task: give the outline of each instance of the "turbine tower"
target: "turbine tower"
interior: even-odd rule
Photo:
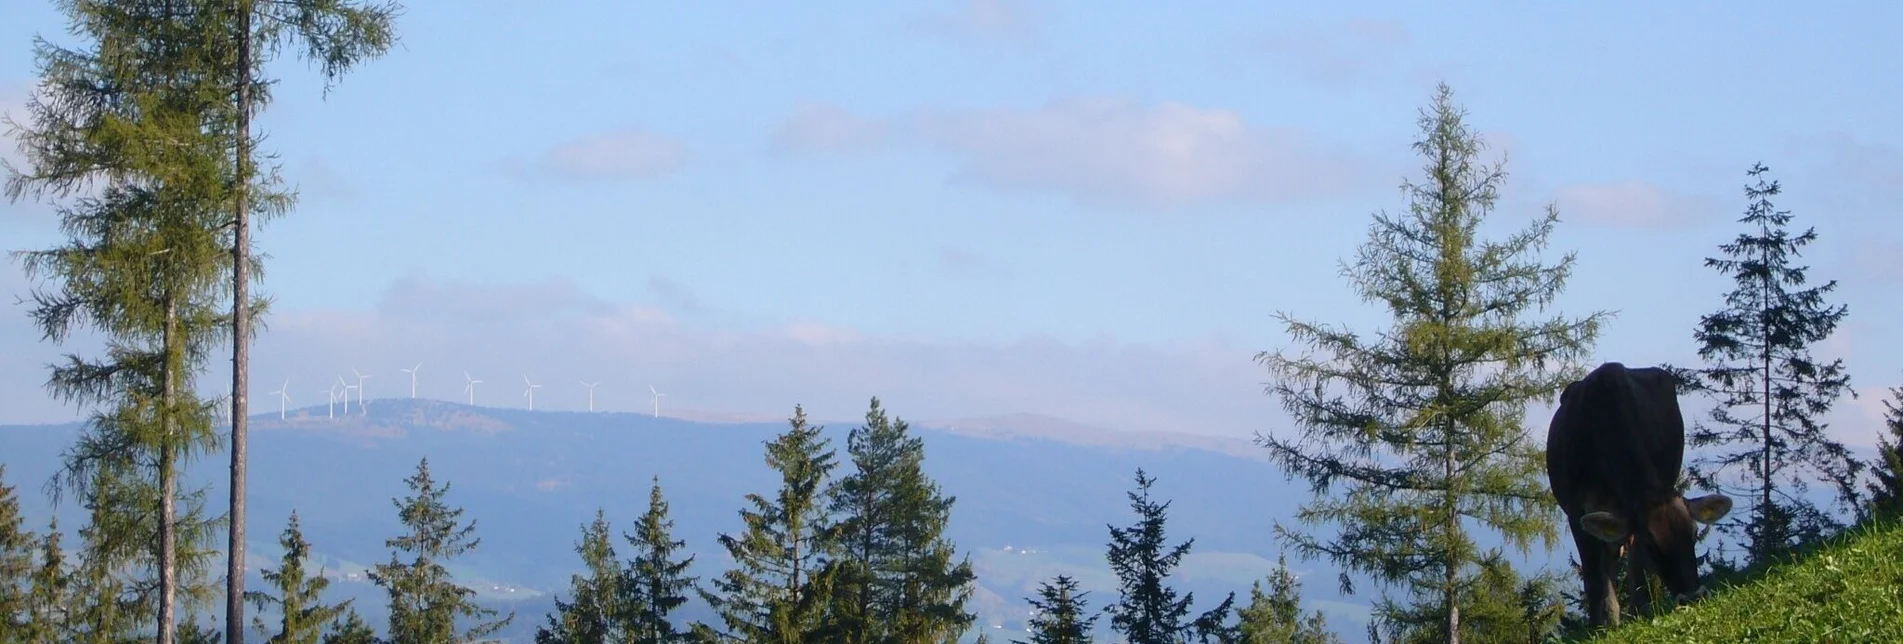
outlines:
[[[533,409],[533,390],[541,386],[532,383],[526,375],[524,377],[524,381],[527,386],[524,393],[528,401],[528,409],[532,411]]]
[[[415,367],[406,369],[400,369],[400,371],[410,374],[411,384],[411,397],[412,399],[416,398],[416,374],[419,369],[420,371],[420,362]]]
[[[595,389],[599,382],[591,383],[583,381],[580,384],[588,390],[588,412],[594,412],[594,395]]]
[[[326,392],[329,397],[328,417],[335,419],[335,408],[337,400],[337,387],[334,383]]]
[[[483,381],[477,379],[473,379],[465,370],[466,385],[465,390],[468,397],[468,404],[473,407],[473,394],[475,386]]]
[[[277,390],[270,393],[280,396],[280,419],[283,420],[286,418],[286,407],[290,400],[288,393],[288,378],[284,384]]]
[[[365,388],[362,382],[372,376],[358,372],[355,368],[351,368],[352,372],[356,375],[358,382],[357,388],[358,392],[358,400],[360,412],[367,414],[367,407],[365,397]]]
[[[349,393],[353,388],[343,376],[339,375],[337,383],[342,387],[342,399],[344,406],[343,412],[348,414],[350,401]]]
[[[655,418],[658,418],[658,402],[659,398],[668,394],[658,392],[650,383],[650,390],[653,397],[654,411],[653,413]]]

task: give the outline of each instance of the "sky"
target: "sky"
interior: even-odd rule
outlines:
[[[1887,389],[1903,382],[1903,309],[1891,295],[1903,273],[1903,233],[1890,226],[1903,199],[1902,50],[1890,30],[1903,16],[1896,3],[1842,2],[1823,12],[1764,2],[1438,3],[1101,3],[1013,0],[800,3],[410,2],[396,24],[401,43],[330,88],[290,49],[273,64],[275,101],[257,123],[300,203],[256,234],[268,257],[263,291],[276,300],[253,360],[252,409],[269,412],[286,380],[292,406],[326,403],[328,385],[361,369],[371,398],[408,395],[414,365],[417,395],[462,401],[471,376],[478,405],[525,406],[525,378],[532,379],[537,409],[585,409],[591,381],[597,409],[651,411],[656,387],[662,413],[784,419],[798,403],[819,419],[854,420],[874,395],[902,418],[929,420],[1034,412],[1107,428],[1240,437],[1291,430],[1254,357],[1290,346],[1276,313],[1375,331],[1388,322],[1381,307],[1358,300],[1336,269],[1364,241],[1373,213],[1403,211],[1401,181],[1422,176],[1411,143],[1437,83],[1446,82],[1509,175],[1487,230],[1517,230],[1554,205],[1562,217],[1543,258],[1576,252],[1575,274],[1547,316],[1615,311],[1589,361],[1696,364],[1693,325],[1721,305],[1728,281],[1701,263],[1740,231],[1747,169],[1762,161],[1786,190],[1775,202],[1820,235],[1802,259],[1851,314],[1818,354],[1845,359],[1861,397],[1837,405],[1831,431],[1849,444],[1871,445]],[[1,275],[0,423],[61,421],[81,412],[45,394],[46,365],[63,353],[96,351],[96,338],[46,345],[16,302],[32,285],[11,261]],[[51,1],[9,2],[0,23],[0,109],[18,113],[34,85],[33,37],[72,43]],[[50,203],[0,202],[0,250],[44,249],[61,241]]]

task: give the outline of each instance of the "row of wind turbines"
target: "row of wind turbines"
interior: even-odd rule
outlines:
[[[352,368],[351,372],[356,378],[356,384],[352,384],[342,375],[324,392],[329,396],[328,416],[334,419],[337,415],[337,405],[341,400],[344,415],[350,414],[351,392],[356,392],[359,413],[367,415],[367,404],[364,394],[364,381],[374,377]],[[278,396],[280,401],[280,419],[286,419],[291,398],[288,392],[291,381],[287,378],[280,388],[268,393]],[[527,409],[534,410],[534,391],[544,386],[533,382],[524,374],[523,379],[526,386],[523,395],[527,401]],[[465,390],[469,406],[475,404],[475,386],[484,382],[463,371],[466,381]],[[580,385],[587,390],[588,412],[595,412],[595,389],[601,382],[580,381]],[[413,367],[399,370],[410,375],[410,398],[416,398],[417,374],[420,370],[421,362]],[[651,383],[649,387],[653,402],[653,415],[658,419],[659,399],[668,394],[657,391]]]

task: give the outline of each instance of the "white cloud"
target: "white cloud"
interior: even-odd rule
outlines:
[[[1267,36],[1261,43],[1262,49],[1309,80],[1324,85],[1339,86],[1364,78],[1384,64],[1400,60],[1398,53],[1412,43],[1411,33],[1403,23],[1391,20],[1355,18],[1331,24],[1314,24],[1282,29]]]
[[[1235,111],[1169,102],[1151,105],[1115,98],[1065,98],[1032,109],[1008,108],[925,112],[916,121],[921,137],[965,159],[958,180],[1006,191],[1049,191],[1096,203],[1127,203],[1166,208],[1213,200],[1268,202],[1331,195],[1385,184],[1375,165],[1343,151],[1319,146],[1293,128],[1263,128],[1249,124]]]
[[[857,152],[875,148],[886,140],[887,128],[884,123],[860,117],[836,105],[824,103],[808,103],[797,108],[772,136],[775,149],[798,152]]]
[[[1605,225],[1650,228],[1674,227],[1710,221],[1719,210],[1719,205],[1710,198],[1687,196],[1668,191],[1655,184],[1642,181],[1623,181],[1602,183],[1578,184],[1560,188],[1555,195],[1561,216]]]
[[[547,150],[537,161],[540,170],[573,180],[590,181],[656,178],[679,170],[692,161],[693,155],[686,145],[677,139],[640,129],[632,128],[592,134],[561,143]]]
[[[930,15],[914,23],[924,31],[963,40],[978,41],[998,41],[1020,46],[1033,44],[1040,39],[1040,12],[1025,0],[958,0],[954,9]]]

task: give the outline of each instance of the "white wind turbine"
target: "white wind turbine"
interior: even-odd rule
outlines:
[[[667,395],[667,394],[659,392],[650,383],[650,390],[653,397],[654,411],[653,413],[655,418],[658,418],[658,401],[660,397]]]
[[[473,394],[475,386],[483,381],[477,379],[473,379],[465,370],[466,385],[465,390],[468,397],[468,404],[473,407]]]
[[[588,411],[593,412],[594,410],[594,394],[596,386],[598,386],[599,382],[591,383],[583,381],[580,384],[588,390]]]
[[[420,368],[420,362],[415,367],[406,369],[400,369],[400,371],[410,374],[411,384],[411,398],[416,398],[416,375]]]
[[[342,388],[342,401],[344,405],[343,413],[348,414],[350,409],[350,393],[353,388],[343,376],[338,375],[338,383]]]
[[[290,400],[288,393],[288,378],[280,389],[269,393],[278,395],[280,398],[280,420],[286,419],[286,407]]]
[[[525,374],[524,381],[527,386],[524,393],[528,401],[528,409],[532,411],[533,409],[533,390],[542,386],[533,384]]]
[[[329,397],[329,403],[328,414],[330,418],[335,418],[335,408],[337,400],[337,385],[333,384],[326,391]]]
[[[365,390],[363,381],[373,376],[363,374],[352,367],[352,372],[356,375],[358,382],[357,387],[359,408],[360,412],[367,414],[367,407],[365,397]]]

